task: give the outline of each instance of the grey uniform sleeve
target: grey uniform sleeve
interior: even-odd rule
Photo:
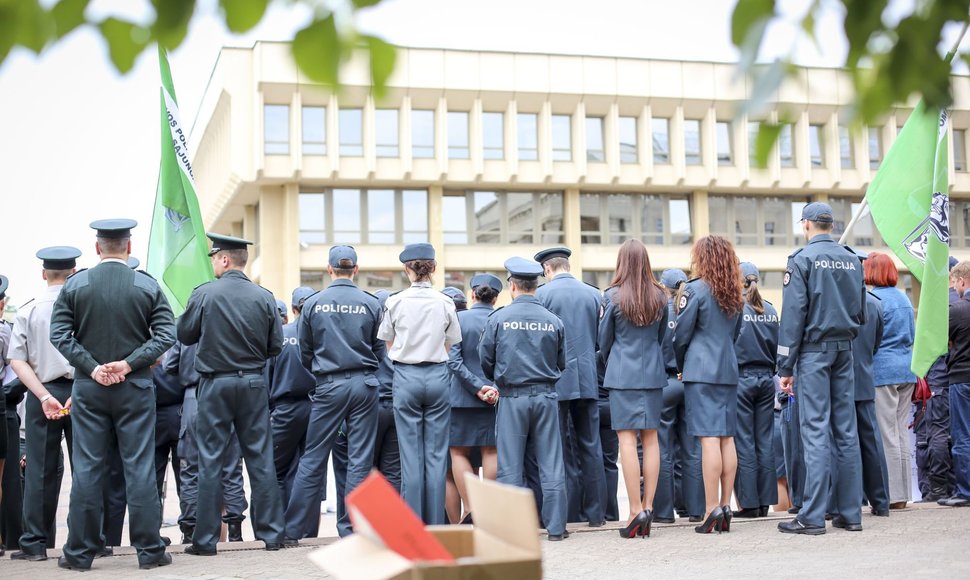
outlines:
[[[2,367],[6,366],[9,361],[9,352],[12,334],[10,326],[0,321],[0,371],[2,371]]]
[[[315,351],[315,346],[313,333],[310,318],[310,311],[305,305],[301,313],[297,329],[301,363],[309,371],[312,367],[312,363]]]
[[[612,301],[605,300],[601,310],[602,314],[599,323],[597,336],[600,355],[603,361],[608,361],[611,348],[614,341],[615,323],[614,317],[616,306]]]
[[[564,327],[560,324],[557,332],[559,340],[558,339],[557,367],[561,373],[566,370],[565,343],[565,332]]]
[[[269,306],[269,314],[271,321],[270,330],[268,335],[267,350],[268,357],[274,357],[282,352],[283,337],[282,330],[282,323],[275,304],[275,300],[271,298],[267,303]]]
[[[377,308],[375,315],[375,322],[373,326],[371,339],[372,351],[377,359],[379,364],[387,357],[387,343],[379,338],[379,333],[383,320],[384,312],[382,308]]]
[[[489,381],[494,381],[494,374],[496,358],[496,338],[497,326],[490,320],[486,322],[479,346],[479,354],[481,361],[483,373]]]
[[[793,376],[794,367],[797,361],[809,306],[808,302],[807,275],[794,258],[790,258],[785,276],[789,279],[783,290],[783,306],[777,353],[777,364],[779,377],[789,377]]]
[[[692,339],[699,309],[699,302],[689,289],[684,288],[679,299],[680,303],[680,310],[677,317],[676,326],[674,333],[673,344],[678,367],[683,371],[686,354],[689,345]]]
[[[658,343],[663,349],[663,344],[666,337],[666,334],[669,330],[668,326],[669,320],[669,311],[665,304],[662,309],[661,317],[659,322],[658,335]]]
[[[477,396],[480,389],[485,383],[482,379],[474,374],[464,363],[462,353],[462,347],[460,343],[452,346],[449,350],[449,358],[448,365],[461,386],[472,395]]]
[[[68,361],[72,365],[84,375],[89,377],[99,363],[74,337],[74,329],[73,292],[62,290],[54,304],[52,313],[50,329],[50,341]]]
[[[167,374],[178,375],[181,355],[182,345],[180,341],[176,341],[176,342],[170,351],[163,357],[162,368]]]
[[[201,322],[203,311],[204,295],[197,289],[192,293],[184,311],[178,321],[177,328],[177,333],[178,341],[184,345],[190,345],[195,344],[199,341],[201,334]]]
[[[135,350],[125,359],[133,371],[153,365],[175,342],[175,324],[172,310],[161,288],[157,288],[150,318],[150,327],[153,335],[149,340]]]

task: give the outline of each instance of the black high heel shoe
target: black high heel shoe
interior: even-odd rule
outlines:
[[[641,528],[639,533],[641,537],[649,537],[650,535],[651,527],[653,519],[653,512],[650,510],[645,510],[640,514],[645,516],[645,523]]]
[[[631,522],[627,527],[619,530],[620,537],[631,539],[637,537],[645,526],[649,527],[649,520],[646,512],[641,511]]]
[[[721,528],[721,532],[730,532],[730,526],[733,516],[732,509],[728,506],[722,506],[722,515],[723,513]]]
[[[708,534],[716,531],[716,532],[720,533],[722,529],[724,520],[724,514],[722,509],[719,506],[714,508],[703,523],[695,527],[695,533]]]

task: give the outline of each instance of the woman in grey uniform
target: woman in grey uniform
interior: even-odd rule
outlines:
[[[653,504],[660,468],[660,453],[658,431],[663,400],[663,388],[668,383],[662,347],[667,328],[666,292],[654,279],[646,247],[639,240],[630,239],[620,247],[617,259],[616,272],[612,285],[605,293],[603,312],[599,325],[598,334],[601,355],[607,363],[603,386],[608,389],[612,425],[618,436],[623,475],[630,503],[630,518],[627,526],[619,531],[622,538],[649,537],[653,515]],[[643,496],[640,495],[640,465],[637,452],[638,435],[643,448]]]
[[[748,261],[739,265],[743,279],[745,304],[742,313],[742,328],[735,344],[739,373],[737,408],[737,438],[736,442],[738,466],[735,487],[740,510],[733,512],[734,516],[745,518],[765,517],[768,513],[769,507],[777,502],[777,486],[775,464],[773,453],[773,435],[775,394],[774,377],[779,328],[778,314],[772,304],[763,300],[758,289],[760,274],[756,266]]]
[[[378,337],[387,342],[389,358],[394,362],[393,402],[400,449],[403,498],[426,524],[446,524],[445,501],[445,484],[448,454],[450,413],[449,390],[452,376],[448,364],[448,349],[461,342],[461,333],[453,300],[432,288],[431,277],[436,268],[434,249],[429,243],[408,244],[399,257],[412,286],[388,297]]]
[[[684,285],[678,301],[678,316],[674,339],[674,346],[685,387],[686,414],[689,434],[700,438],[702,451],[702,466],[706,503],[706,519],[694,529],[699,533],[730,530],[730,503],[737,467],[737,456],[733,437],[736,431],[738,369],[734,343],[739,333],[743,303],[741,278],[738,261],[731,243],[723,237],[712,235],[697,240],[692,251],[692,268],[696,277]]]

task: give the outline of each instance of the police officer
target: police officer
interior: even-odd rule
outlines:
[[[603,385],[606,367],[601,355],[597,352],[598,402],[600,437],[603,459],[605,480],[604,513],[606,521],[619,521],[618,500],[617,496],[619,479],[618,463],[619,459],[619,443],[617,435],[612,426],[609,404],[609,392]]]
[[[327,288],[306,300],[299,324],[300,355],[304,366],[312,372],[315,380],[305,454],[300,459],[286,513],[286,536],[289,541],[306,537],[309,527],[319,519],[319,501],[326,472],[326,464],[339,429],[346,420],[348,451],[346,491],[351,492],[364,480],[372,468],[377,425],[378,380],[375,376],[380,361],[385,355],[385,345],[377,337],[381,316],[380,306],[376,297],[359,289],[352,281],[359,269],[356,250],[349,246],[334,246],[329,251],[328,272],[333,281]]]
[[[803,208],[802,227],[808,245],[790,256],[784,279],[784,301],[777,361],[782,390],[795,393],[800,406],[799,421],[805,464],[813,467],[806,474],[803,506],[794,521],[779,523],[779,531],[815,535],[824,533],[833,442],[837,449],[839,479],[837,508],[846,529],[861,530],[861,495],[860,456],[854,400],[854,384],[852,342],[867,318],[862,264],[858,257],[833,241],[830,235],[833,225],[832,210],[826,203],[814,202]],[[798,378],[793,377],[797,366]]]
[[[7,537],[8,509],[3,500],[4,493],[7,489],[4,467],[8,451],[13,446],[8,435],[8,424],[6,408],[6,388],[0,388],[0,480],[0,531],[0,556],[4,556]],[[0,318],[0,371],[5,371],[8,362],[6,356],[9,344],[11,329],[10,325]],[[0,275],[0,312],[4,312],[6,307],[6,291],[10,281],[4,276]],[[19,438],[16,438],[18,451],[19,456]],[[16,416],[15,412],[10,415]]]
[[[451,286],[443,288],[441,292],[450,298],[455,303],[456,311],[461,312],[468,309],[467,297],[461,289]]]
[[[47,548],[55,545],[57,506],[61,480],[57,471],[62,467],[61,446],[62,437],[66,438],[69,460],[73,442],[69,412],[74,369],[49,341],[52,307],[67,278],[74,273],[80,251],[72,247],[61,246],[41,249],[36,255],[42,262],[42,274],[47,286],[46,292],[20,309],[15,320],[7,356],[14,371],[30,392],[27,399],[25,419],[28,463],[26,468],[24,492],[24,532],[20,539],[20,551],[11,554],[11,560],[41,561],[47,559]]]
[[[256,539],[264,541],[268,551],[282,548],[283,534],[282,504],[273,465],[267,389],[262,371],[267,359],[281,352],[282,327],[273,296],[270,292],[252,283],[242,271],[248,261],[247,240],[209,233],[213,246],[209,253],[217,280],[200,285],[193,291],[185,311],[178,321],[178,338],[184,345],[199,344],[194,364],[201,377],[198,389],[198,422],[207,429],[199,441],[198,517],[191,544],[185,551],[193,555],[215,555],[220,530],[221,478],[223,459],[233,426],[238,437],[252,488],[252,520]]]
[[[150,367],[174,342],[174,322],[170,306],[157,282],[146,274],[130,269],[126,262],[131,250],[130,230],[138,224],[133,220],[97,220],[90,225],[97,231],[97,250],[102,262],[93,268],[79,272],[66,281],[53,307],[49,339],[75,369],[71,411],[74,468],[69,517],[68,539],[57,565],[69,569],[88,570],[101,545],[102,497],[109,443],[104,434],[114,429],[123,462],[132,546],[136,547],[140,569],[152,568],[172,563],[159,533],[161,523],[153,463],[155,403]]]
[[[283,326],[283,342],[280,354],[270,359],[266,367],[266,378],[269,389],[275,470],[284,505],[288,505],[290,493],[298,464],[304,449],[311,405],[309,397],[315,386],[314,376],[301,363],[298,330],[301,313],[305,300],[315,292],[307,287],[297,287],[292,294],[291,307],[295,316],[294,321]]]
[[[663,388],[663,404],[659,434],[661,450],[661,467],[656,496],[654,502],[655,510],[654,521],[661,523],[674,523],[675,506],[680,509],[681,501],[691,522],[700,522],[705,511],[704,489],[701,474],[701,453],[699,439],[688,433],[685,413],[684,388],[673,346],[673,338],[676,327],[676,313],[674,299],[680,286],[688,281],[685,273],[679,269],[666,269],[661,274],[661,284],[667,289],[668,331],[664,336],[663,349],[668,384]],[[680,478],[676,477],[678,463],[681,467]]]
[[[605,477],[599,431],[598,393],[596,363],[596,337],[598,329],[601,295],[599,290],[578,280],[569,273],[571,250],[564,247],[554,247],[539,252],[533,258],[542,265],[547,282],[537,290],[536,296],[542,304],[562,320],[566,330],[566,358],[568,366],[557,384],[564,451],[568,449],[566,440],[571,422],[577,455],[564,458],[567,471],[567,489],[571,521],[585,519],[592,528],[605,524],[604,506],[601,499],[605,496]]]
[[[566,368],[565,349],[565,332],[562,321],[542,305],[535,295],[538,277],[542,274],[542,268],[538,263],[514,256],[505,262],[513,301],[510,305],[496,310],[487,320],[478,348],[484,375],[497,388],[500,395],[496,417],[496,433],[498,452],[497,481],[521,487],[525,484],[524,467],[526,448],[533,447],[537,455],[543,497],[542,516],[550,541],[559,541],[569,536],[565,528],[567,512],[564,468],[562,455],[556,382]]]
[[[744,303],[741,331],[735,342],[735,349],[739,371],[737,402],[737,435],[735,439],[738,463],[735,486],[738,504],[741,509],[733,512],[734,517],[750,518],[767,516],[770,506],[778,502],[773,449],[773,436],[775,393],[774,379],[779,327],[777,312],[772,304],[762,298],[759,289],[760,273],[755,265],[744,261],[740,266],[744,284]]]
[[[180,459],[177,451],[181,419],[180,415],[185,392],[179,383],[177,376],[166,373],[161,364],[152,369],[153,382],[155,386],[156,398],[155,451],[155,473],[160,501],[160,511],[163,523],[165,501],[167,492],[166,479],[167,467],[171,461],[177,494],[181,500],[180,467]],[[170,545],[170,539],[163,537],[163,541]]]
[[[22,523],[22,486],[20,464],[21,452],[19,418],[17,407],[24,395],[25,388],[18,378],[4,384],[0,394],[0,442],[6,440],[6,445],[0,445],[0,473],[2,477],[0,484],[0,545],[0,557],[4,554],[5,549],[17,550],[19,546],[19,539],[23,532]],[[7,362],[6,356],[11,334],[11,325],[0,318],[0,365],[6,368]],[[0,275],[0,312],[4,311],[7,301],[6,292],[10,283],[5,276]],[[3,468],[9,464],[12,468]]]

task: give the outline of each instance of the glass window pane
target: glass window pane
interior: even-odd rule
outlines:
[[[302,151],[304,155],[324,155],[327,153],[326,148],[326,108],[315,106],[304,106],[302,109]]]
[[[820,125],[809,125],[810,153],[812,167],[819,168],[825,167],[824,150],[825,152],[824,133],[824,126]]]
[[[505,193],[508,221],[509,243],[533,243],[533,235],[535,223],[534,195],[530,193]]]
[[[601,227],[601,208],[600,206],[601,194],[592,194],[584,193],[580,195],[580,211],[581,239],[582,243],[600,243],[602,238]]]
[[[882,159],[882,145],[881,128],[871,127],[868,130],[870,166],[871,169],[876,169],[880,166]]]
[[[299,216],[300,242],[310,244],[319,244],[326,243],[326,226],[325,193],[300,193],[299,198]]]
[[[467,159],[470,157],[469,148],[469,114],[466,112],[455,112],[449,111],[447,115],[448,143],[448,157],[452,159]]]
[[[688,199],[670,199],[668,203],[669,219],[669,227],[671,243],[675,245],[689,245],[693,239],[691,223],[690,203]]]
[[[663,196],[643,195],[641,199],[642,208],[640,217],[641,221],[641,238],[644,243],[650,245],[663,245],[664,239],[664,212],[665,200]]]
[[[500,243],[501,221],[503,217],[499,202],[498,195],[494,192],[486,192],[481,191],[473,193],[475,238],[475,243]]]
[[[376,157],[399,157],[400,153],[399,148],[399,112],[395,109],[377,109],[375,113]]]
[[[412,138],[412,154],[413,158],[433,158],[435,154],[435,145],[434,110],[411,110]]]
[[[654,161],[654,163],[661,164],[666,164],[670,163],[669,135],[669,119],[665,118],[652,118],[651,123]]]
[[[561,193],[540,193],[536,195],[540,234],[538,243],[548,244],[563,243],[563,198]]]
[[[445,244],[468,244],[468,240],[466,206],[466,197],[464,193],[460,195],[444,195],[442,199],[442,220],[444,239]]]
[[[802,200],[798,200],[790,202],[791,212],[791,217],[790,221],[793,234],[793,245],[800,247],[805,244],[804,237],[802,233],[802,227],[800,222],[803,209],[807,204],[809,202]]]
[[[631,238],[634,231],[634,223],[635,217],[633,200],[634,196],[630,194],[611,194],[606,196],[608,217],[609,244],[619,244]]]
[[[483,112],[482,116],[483,126],[483,155],[484,159],[500,160],[504,158],[504,128],[503,113],[499,112]]]
[[[411,285],[402,269],[395,271],[363,271],[359,272],[357,280],[358,287],[365,291],[372,292],[383,289],[393,292],[404,289]]]
[[[962,129],[953,129],[953,163],[954,171],[959,172],[966,172],[967,168],[966,151],[966,131]]]
[[[618,131],[619,133],[620,157],[620,162],[633,164],[638,162],[637,142],[637,121],[636,117],[619,117]]]
[[[378,244],[386,244],[395,243],[395,192],[391,190],[367,190],[368,217],[367,243]]]
[[[552,157],[554,161],[568,161],[572,159],[571,140],[571,117],[568,115],[551,115],[552,129]]]
[[[332,280],[326,271],[312,270],[301,270],[300,274],[301,282],[300,286],[307,286],[318,291],[323,289],[330,284]]]
[[[788,231],[791,226],[791,219],[790,200],[785,198],[765,198],[762,202],[764,237],[764,245],[769,246],[788,246]]]
[[[341,156],[354,157],[363,156],[363,148],[362,109],[339,109],[339,152]]]
[[[743,246],[747,246],[758,245],[759,239],[759,234],[757,229],[758,209],[757,199],[750,197],[734,196],[729,200],[733,206],[733,220],[734,240],[736,245]]]
[[[403,190],[402,197],[403,237],[403,243],[409,243],[426,242],[428,237],[428,215],[427,190]],[[463,216],[461,224],[465,223]]]
[[[518,113],[517,118],[518,131],[517,129],[518,156],[520,160],[538,160],[538,118],[537,114],[531,113]]]
[[[605,161],[604,130],[604,119],[600,117],[587,117],[585,121],[586,123],[586,153],[587,161],[597,162],[601,162]]]
[[[729,199],[724,196],[716,196],[712,195],[708,197],[709,225],[710,234],[715,234],[727,237],[730,237],[728,229],[728,205]]]
[[[855,165],[854,158],[854,150],[852,138],[848,127],[844,126],[839,126],[840,152],[840,157],[841,167],[844,169],[853,169]]]
[[[700,120],[692,119],[684,119],[685,165],[702,165],[701,139],[701,124]]]
[[[792,123],[782,124],[778,139],[778,148],[781,167],[785,168],[794,167],[795,163],[794,144],[793,140]]]
[[[733,161],[732,150],[732,134],[730,122],[716,122],[717,144],[717,152],[718,164],[724,166],[731,165]]]
[[[269,154],[282,154],[284,155],[289,153],[289,105],[274,105],[268,104],[264,106],[264,153]]]
[[[334,231],[333,242],[338,243],[361,243],[361,215],[360,201],[361,193],[359,189],[336,189],[332,191],[333,201],[333,217]]]

